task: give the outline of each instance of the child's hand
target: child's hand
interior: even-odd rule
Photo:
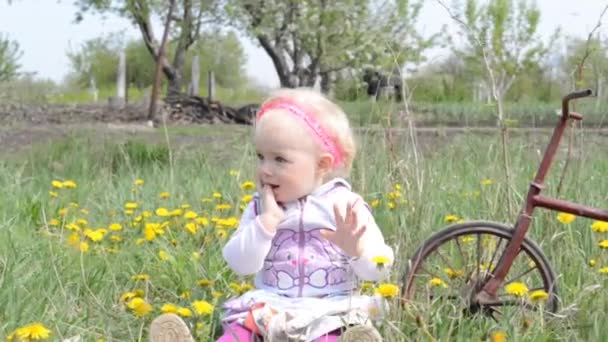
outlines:
[[[262,214],[260,215],[260,219],[264,227],[269,233],[274,234],[278,225],[283,219],[285,214],[282,208],[277,203],[272,190],[271,186],[264,184],[260,193],[260,197],[262,204]]]
[[[320,231],[321,236],[330,241],[342,249],[347,254],[350,256],[357,257],[361,256],[363,252],[362,248],[361,239],[366,230],[366,225],[359,226],[357,214],[353,209],[353,205],[350,201],[346,207],[346,212],[344,216],[342,216],[337,204],[334,204],[334,211],[336,223],[336,230],[333,231],[326,229]]]

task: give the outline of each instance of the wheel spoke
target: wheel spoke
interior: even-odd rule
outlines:
[[[515,277],[510,279],[504,283],[505,286],[521,278],[532,271],[537,268],[536,263],[535,263],[534,267],[531,267],[525,271],[521,273]]]

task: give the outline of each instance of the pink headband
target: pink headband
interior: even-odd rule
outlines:
[[[305,123],[311,133],[324,149],[324,150],[332,155],[334,159],[334,166],[339,165],[343,160],[343,155],[340,148],[337,145],[330,137],[315,118],[291,100],[281,98],[283,99],[277,99],[262,105],[261,109],[257,114],[257,120],[260,120],[261,118],[267,111],[275,109],[281,109],[286,110]]]

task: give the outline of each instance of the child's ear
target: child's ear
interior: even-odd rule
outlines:
[[[330,173],[333,169],[333,167],[334,159],[332,155],[328,153],[322,153],[318,161],[318,168],[321,173],[324,174]]]

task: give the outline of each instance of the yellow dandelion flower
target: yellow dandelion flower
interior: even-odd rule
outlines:
[[[608,240],[603,240],[598,243],[598,245],[599,247],[604,249],[608,248]]]
[[[124,214],[130,216],[134,214],[134,210],[128,209],[126,210],[124,210]]]
[[[63,182],[63,187],[70,189],[73,189],[77,187],[77,185],[75,181],[71,180],[67,180]]]
[[[190,210],[188,211],[186,211],[185,215],[184,213],[184,218],[189,219],[193,219],[197,217],[199,215],[195,212]]]
[[[53,218],[49,220],[48,225],[51,226],[59,226],[61,223],[61,221],[56,218]]]
[[[165,208],[161,207],[155,210],[155,214],[160,217],[165,217],[169,216],[169,210]]]
[[[493,184],[493,180],[489,178],[484,178],[486,179],[482,179],[480,183],[483,186],[487,186]]]
[[[89,244],[86,242],[80,242],[79,246],[79,250],[84,253],[88,252],[89,248]]]
[[[390,260],[388,257],[384,256],[376,256],[371,258],[372,262],[382,265],[386,264],[390,262]]]
[[[253,190],[255,187],[255,183],[251,181],[246,181],[242,183],[240,187],[241,187],[241,189],[245,191],[249,190]]]
[[[151,312],[152,310],[152,306],[143,299],[139,297],[135,297],[137,298],[134,298],[128,302],[127,307],[130,308],[137,317],[141,317],[145,316]]]
[[[196,234],[198,228],[196,224],[192,222],[189,222],[184,225],[185,229],[192,234]]]
[[[192,312],[190,309],[182,307],[179,307],[177,310],[177,314],[183,317],[190,317],[192,316]]]
[[[608,232],[608,222],[602,221],[594,221],[591,227],[594,232],[598,232],[602,233],[604,232]]]
[[[41,340],[49,338],[51,331],[45,327],[42,323],[36,322],[37,323],[32,323],[19,328],[15,330],[14,334],[18,339],[18,341],[24,341]]]
[[[76,202],[71,202],[68,204],[72,207],[77,208],[79,207],[79,204]]]
[[[160,251],[159,251],[158,255],[160,260],[165,261],[169,259],[169,255],[166,251],[162,250]]]
[[[209,287],[214,285],[214,281],[213,280],[205,279],[201,279],[200,281],[199,279],[198,285],[202,287]]]
[[[53,191],[49,191],[49,196],[53,198],[57,198],[59,196],[57,192]]]
[[[200,254],[197,252],[192,252],[191,256],[191,260],[193,261],[197,261],[200,260]]]
[[[459,278],[464,276],[464,272],[461,270],[455,270],[451,268],[445,268],[444,271],[448,277],[450,279],[454,279]]]
[[[185,299],[189,299],[191,296],[191,291],[187,290],[183,291],[180,295],[180,298]]]
[[[216,232],[216,237],[220,239],[221,240],[223,240],[227,238],[227,233],[225,229],[218,229]]]
[[[533,302],[541,302],[547,300],[549,296],[547,292],[543,290],[536,290],[532,292],[531,292],[529,296],[530,300]]]
[[[58,210],[57,214],[60,216],[66,216],[68,213],[68,208],[62,208]]]
[[[506,342],[506,333],[502,331],[493,331],[491,335],[491,342]]]
[[[88,215],[90,214],[89,210],[83,208],[79,211],[84,215]]]
[[[90,240],[94,242],[98,242],[102,240],[103,240],[104,236],[107,231],[105,229],[101,229],[93,230],[87,228],[87,229],[84,230],[84,235]]]
[[[253,196],[248,194],[243,196],[242,196],[240,200],[241,202],[245,203],[249,203],[253,198]]]
[[[460,218],[458,216],[454,215],[446,215],[444,218],[444,222],[449,222],[447,223],[454,222],[455,222],[459,220]]]
[[[231,169],[230,171],[229,169],[229,175],[232,176],[239,176],[240,172],[236,170]]]
[[[203,300],[198,300],[191,303],[191,304],[196,314],[200,316],[205,315],[211,315],[214,311],[214,306],[208,302]]]
[[[400,191],[402,190],[402,186],[399,184],[395,184],[394,187],[395,190]]]
[[[183,214],[183,209],[179,208],[177,209],[171,210],[168,214],[169,217],[175,217],[182,216]]]
[[[107,227],[111,230],[114,231],[119,231],[123,229],[121,228],[123,228],[121,224],[117,223],[112,223]]]
[[[181,205],[180,204],[180,208],[184,209],[188,209],[191,208],[191,205],[186,203]]]
[[[608,267],[604,267],[602,268],[601,268],[597,271],[600,273],[604,274],[608,274]]]
[[[527,286],[524,283],[520,282],[514,282],[507,284],[505,287],[505,292],[508,294],[516,296],[521,297],[527,294],[528,294],[529,290]]]
[[[202,198],[201,201],[203,203],[211,203],[213,200],[210,198]]]
[[[460,238],[460,241],[464,243],[467,243],[472,242],[476,239],[470,236],[464,236]]]
[[[111,240],[114,242],[118,242],[122,241],[122,237],[118,235],[111,235]]]
[[[430,286],[435,287],[440,287],[447,288],[448,286],[442,279],[435,277],[431,279],[430,279],[428,283]]]
[[[120,298],[120,302],[127,302],[134,298],[138,296],[139,295],[135,292],[133,291],[130,291],[123,293]]]
[[[197,217],[195,220],[196,223],[202,226],[208,226],[209,224],[209,220],[205,217]]]
[[[372,208],[375,208],[379,206],[380,202],[380,200],[378,199],[376,199],[372,201],[371,202],[370,204]]]
[[[211,294],[213,298],[219,298],[223,296],[224,294],[222,292],[216,291],[211,291]]]
[[[222,194],[218,192],[213,192],[212,197],[217,199],[221,199],[222,198]]]
[[[175,305],[171,303],[165,303],[161,308],[161,312],[164,313],[172,313],[177,314],[178,310],[178,306]]]
[[[142,179],[135,179],[134,184],[138,186],[140,186],[144,184],[144,180]]]
[[[220,218],[215,222],[217,226],[217,228],[234,228],[238,227],[239,221],[236,217],[229,217],[227,218]]]
[[[53,180],[51,183],[52,187],[58,189],[60,189],[64,187],[64,186],[63,182],[62,182],[58,180]]]
[[[396,207],[396,203],[392,201],[389,201],[387,205],[389,209],[394,209]]]
[[[592,267],[594,267],[595,266],[597,262],[596,259],[589,259],[588,261],[588,265]]]
[[[227,210],[232,208],[232,205],[228,204],[219,204],[215,206],[215,210],[221,211],[223,210]]]
[[[131,279],[135,281],[145,281],[150,279],[150,275],[148,274],[136,274],[131,276]]]
[[[140,205],[136,202],[127,202],[124,204],[124,208],[127,210],[134,210],[138,208],[139,206]]]
[[[78,218],[77,220],[76,218],[76,224],[80,226],[84,227],[88,226],[88,222],[87,220],[82,218]]]
[[[399,287],[396,285],[388,283],[385,283],[378,285],[379,286],[375,289],[375,293],[383,297],[387,298],[391,298],[396,296],[399,292]]]
[[[162,199],[166,199],[170,197],[170,196],[169,192],[168,192],[164,191],[166,192],[161,192],[159,195],[160,198]]]
[[[569,224],[573,222],[575,220],[576,216],[572,214],[568,213],[561,212],[557,215],[556,219],[560,222],[564,224]]]

